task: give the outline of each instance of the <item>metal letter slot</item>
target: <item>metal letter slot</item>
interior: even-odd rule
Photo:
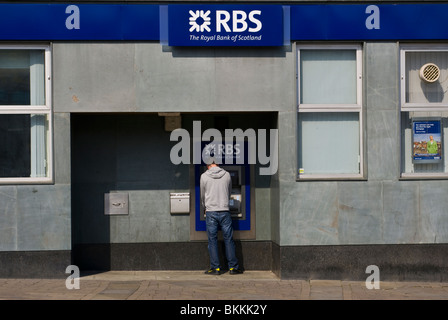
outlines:
[[[105,193],[105,209],[104,214],[107,215],[128,215],[129,213],[128,196],[129,198],[128,193],[118,192],[113,192],[109,193]]]

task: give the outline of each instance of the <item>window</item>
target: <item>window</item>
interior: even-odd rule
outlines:
[[[0,46],[0,183],[39,183],[52,181],[51,140],[51,127],[50,76],[50,50],[48,46]]]
[[[402,45],[400,50],[401,68],[401,156],[402,178],[448,178],[448,162],[446,158],[446,149],[448,141],[448,87],[448,46],[434,45],[424,44],[426,45]]]
[[[362,51],[360,46],[298,46],[298,171],[299,179],[363,178],[362,152]]]

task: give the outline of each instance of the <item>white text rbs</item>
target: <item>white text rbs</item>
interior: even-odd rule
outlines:
[[[221,33],[221,27],[227,32],[244,32],[247,30],[250,32],[259,32],[262,28],[262,24],[260,20],[256,16],[261,16],[261,10],[256,10],[250,11],[248,15],[245,11],[237,10],[233,10],[231,16],[230,12],[223,10],[216,10],[216,31]],[[230,28],[228,22],[232,20],[231,24],[232,28]],[[251,27],[247,21],[251,22]]]
[[[224,31],[229,33],[232,32],[238,33],[247,31],[252,33],[259,32],[262,28],[262,22],[256,17],[261,15],[261,10],[251,10],[248,15],[245,11],[239,10],[232,10],[231,12],[224,10],[216,10],[215,14],[216,28],[216,32]],[[213,31],[210,29],[211,23],[210,10],[205,11],[203,10],[195,10],[197,11],[190,10],[190,32],[194,31],[199,32],[207,31],[208,32]]]

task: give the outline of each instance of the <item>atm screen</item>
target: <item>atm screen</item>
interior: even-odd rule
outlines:
[[[238,171],[229,170],[228,172],[229,172],[231,178],[232,184],[233,185],[235,186],[240,184],[239,183]]]

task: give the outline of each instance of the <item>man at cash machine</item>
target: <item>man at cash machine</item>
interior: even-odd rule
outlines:
[[[232,185],[230,174],[224,168],[219,167],[215,158],[211,157],[206,161],[207,169],[201,176],[200,183],[201,201],[206,212],[206,227],[208,239],[208,247],[210,259],[210,268],[205,272],[206,274],[217,275],[221,274],[221,267],[218,254],[218,227],[221,227],[222,232],[225,245],[225,253],[227,260],[230,274],[239,274],[243,271],[239,269],[238,260],[235,253],[235,246],[233,238],[233,233],[232,220],[229,209],[229,202]]]

